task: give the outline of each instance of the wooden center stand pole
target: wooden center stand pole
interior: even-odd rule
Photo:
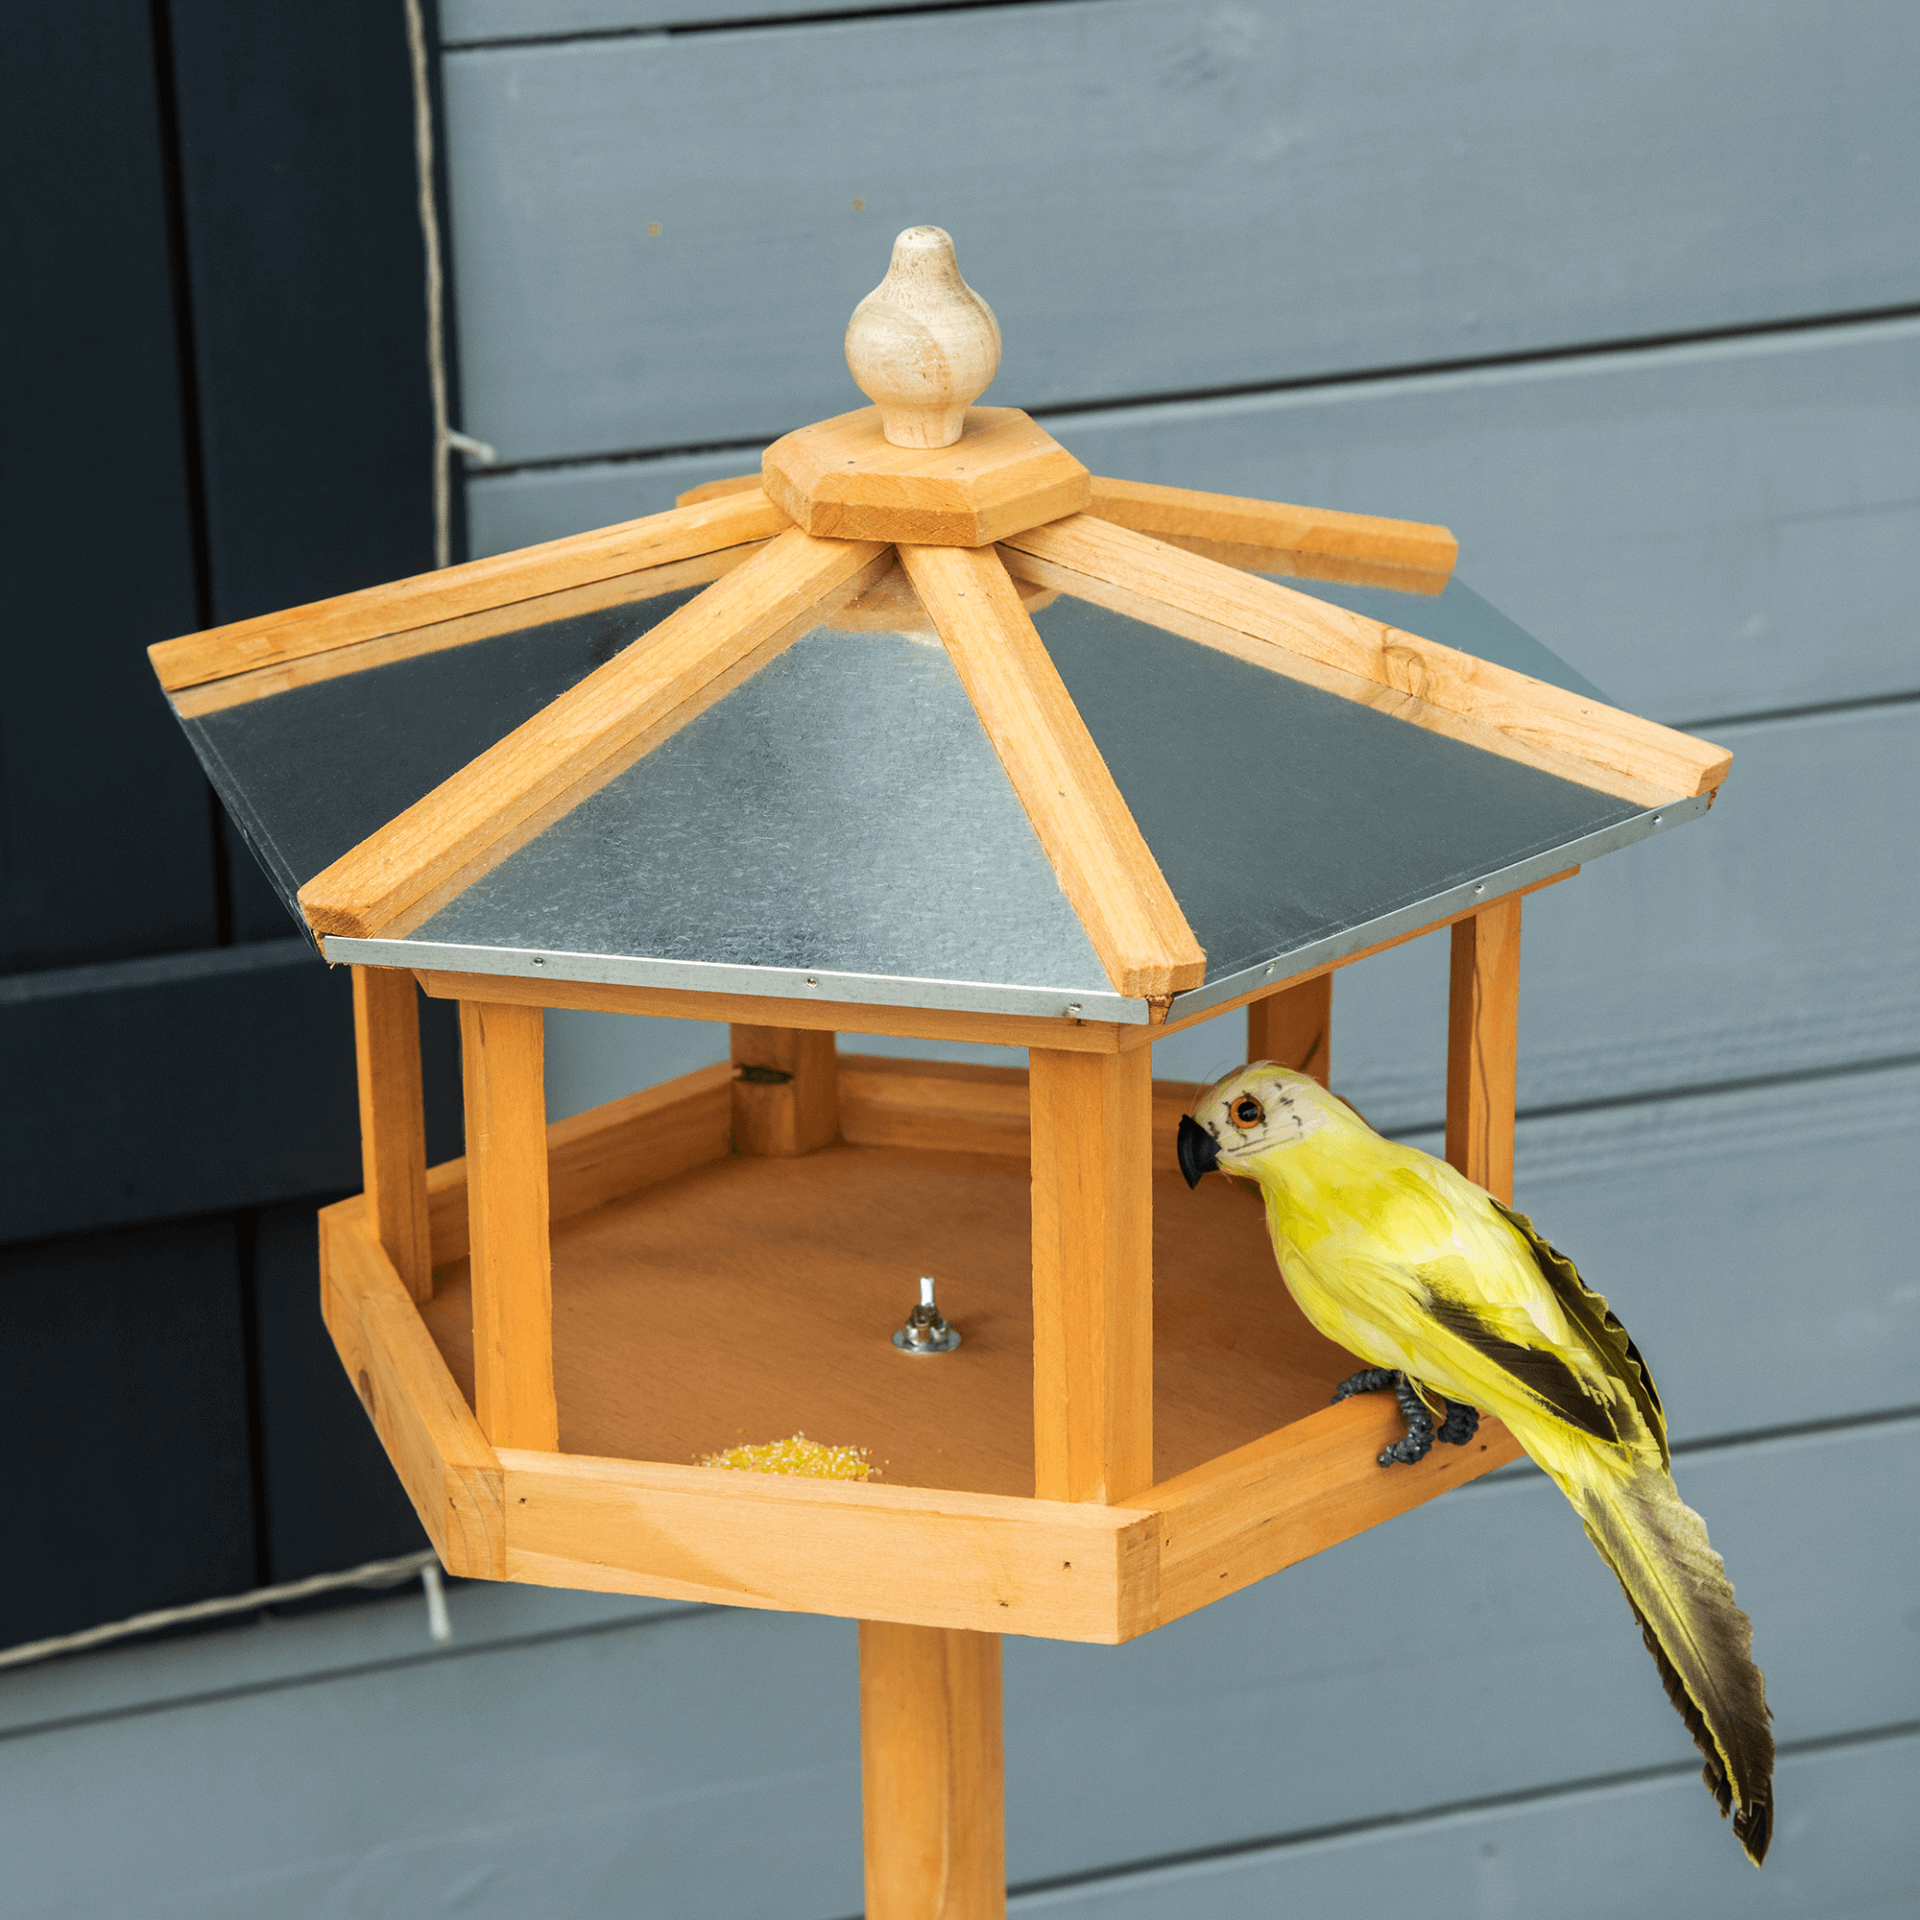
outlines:
[[[1001,1920],[1005,1913],[1004,1798],[1000,1637],[996,1634],[865,1621],[859,1627],[866,1920]]]

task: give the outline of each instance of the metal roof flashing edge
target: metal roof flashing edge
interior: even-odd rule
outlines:
[[[1713,794],[1677,799],[1511,865],[1399,909],[1303,945],[1267,961],[1236,970],[1173,997],[1166,1016],[1170,1023],[1191,1017],[1297,975],[1345,959],[1368,948],[1448,918],[1565,870],[1699,817],[1712,806]]]
[[[1147,1000],[1069,987],[1022,986],[650,958],[431,943],[410,939],[354,938],[334,934],[325,938],[325,956],[332,963],[504,976],[516,979],[821,1001],[828,1004],[864,1005],[1148,1025],[1154,1011]]]

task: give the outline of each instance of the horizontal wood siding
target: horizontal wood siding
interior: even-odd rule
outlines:
[[[838,352],[852,288],[873,285],[896,230],[932,218],[955,234],[963,270],[995,305],[1007,345],[993,400],[1029,407],[1238,386],[1920,301],[1919,123],[1906,107],[1920,18],[1897,0],[1860,0],[1841,32],[1794,0],[1630,1],[1599,11],[1391,0],[1327,9],[1101,0],[451,52],[445,62],[467,426],[515,462],[763,437],[844,410],[852,395]],[[1834,137],[1839,91],[1856,137]]]

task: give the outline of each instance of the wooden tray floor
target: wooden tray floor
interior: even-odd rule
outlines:
[[[1022,1160],[840,1144],[795,1160],[729,1156],[553,1225],[553,1330],[561,1450],[570,1453],[683,1465],[735,1445],[794,1435],[868,1449],[885,1485],[1033,1495],[1029,1176]],[[1305,1323],[1277,1275],[1256,1192],[1218,1179],[1190,1193],[1176,1173],[1155,1175],[1155,1481],[1164,1481],[1322,1408],[1355,1361]],[[469,1266],[464,1259],[439,1268],[434,1297],[420,1311],[470,1405],[473,1383]],[[890,1345],[925,1272],[937,1276],[941,1306],[965,1337],[952,1355],[911,1357]]]

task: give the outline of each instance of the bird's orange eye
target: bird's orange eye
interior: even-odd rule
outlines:
[[[1234,1103],[1232,1111],[1236,1123],[1243,1128],[1258,1126],[1264,1120],[1264,1111],[1260,1103],[1252,1097],[1243,1097]]]

